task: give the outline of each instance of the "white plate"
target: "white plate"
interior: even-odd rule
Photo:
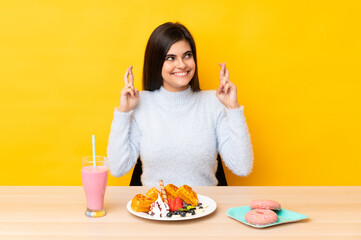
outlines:
[[[203,217],[208,215],[215,211],[217,207],[217,205],[215,201],[208,197],[198,194],[198,201],[204,205],[208,205],[204,212],[198,213],[194,215],[183,217],[164,217],[150,216],[149,214],[142,212],[135,212],[131,207],[131,199],[127,204],[127,210],[134,215],[142,218],[154,220],[165,221],[172,221],[189,220]]]

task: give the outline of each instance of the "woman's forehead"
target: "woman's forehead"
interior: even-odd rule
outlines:
[[[167,55],[181,55],[189,51],[192,51],[191,47],[188,41],[185,40],[181,40],[176,42],[172,45],[167,53]]]

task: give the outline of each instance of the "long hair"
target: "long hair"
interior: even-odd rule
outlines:
[[[194,59],[196,68],[195,67],[195,72],[193,77],[189,83],[193,91],[200,91],[197,66],[196,48],[194,40],[192,36],[188,30],[183,24],[177,23],[167,22],[157,27],[152,33],[148,41],[145,52],[143,70],[143,90],[153,91],[159,89],[163,84],[163,79],[161,74],[164,61],[167,53],[172,45],[176,42],[182,40],[186,40],[190,44]]]

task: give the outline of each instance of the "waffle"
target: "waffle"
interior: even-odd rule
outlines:
[[[139,212],[147,212],[150,210],[150,206],[154,201],[148,197],[142,194],[138,194],[132,199],[131,206],[131,207],[134,211]]]
[[[154,187],[149,190],[148,191],[146,194],[146,196],[147,196],[154,201],[156,201],[158,197],[158,195],[161,195],[160,191],[158,190]]]
[[[178,195],[176,192],[178,189],[178,187],[172,184],[169,184],[165,186],[165,191],[166,189],[167,196],[173,199],[176,199]]]
[[[190,204],[193,206],[199,205],[198,204],[198,200],[197,193],[192,190],[192,188],[187,185],[182,185],[184,186],[179,187],[177,191],[176,192],[181,199],[188,204]]]

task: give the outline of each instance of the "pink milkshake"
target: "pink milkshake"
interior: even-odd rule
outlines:
[[[86,215],[89,217],[100,217],[106,214],[104,207],[104,197],[106,189],[107,182],[108,176],[108,168],[104,166],[104,161],[96,161],[97,164],[94,168],[92,161],[89,161],[89,165],[85,163],[89,160],[83,160],[83,166],[81,169],[81,174],[84,191],[86,195],[87,204],[87,208]]]

